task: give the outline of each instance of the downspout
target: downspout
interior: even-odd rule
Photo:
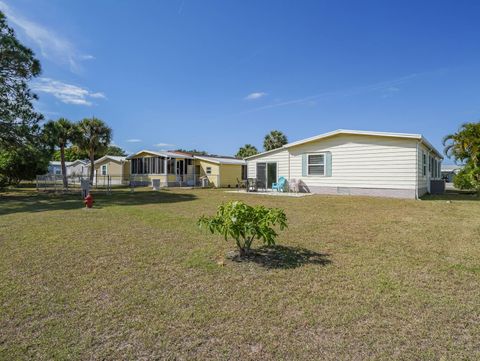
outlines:
[[[217,187],[220,188],[221,182],[221,164],[218,164],[218,169],[217,184],[218,182]]]
[[[427,181],[427,185],[428,193],[431,194],[431,181],[432,171],[431,167],[433,167],[433,159],[431,163],[431,155],[432,151],[430,148],[428,151],[428,160],[427,165],[428,163]]]
[[[192,159],[193,173],[193,188],[195,188],[196,184],[196,160],[194,155]]]
[[[416,144],[416,176],[415,195],[415,199],[418,200],[419,198],[418,190],[419,184],[419,145],[421,141],[420,139]],[[422,166],[423,168],[423,165]]]

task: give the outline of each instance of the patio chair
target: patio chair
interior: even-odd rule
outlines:
[[[247,182],[249,181],[245,180],[241,180],[238,178],[236,178],[237,184],[236,186],[238,191],[239,190],[242,188],[247,188]]]
[[[280,177],[277,183],[273,183],[272,186],[272,190],[276,190],[279,192],[283,192],[285,188],[286,182],[286,178],[282,176],[283,177]]]
[[[265,182],[258,180],[257,183],[257,191],[267,192],[267,186]]]
[[[248,178],[246,188],[247,192],[254,192],[258,191],[258,183],[256,178]]]
[[[290,192],[298,193],[298,185],[296,179],[290,179],[288,182],[288,188]]]

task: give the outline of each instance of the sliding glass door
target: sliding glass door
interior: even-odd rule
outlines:
[[[277,182],[277,163],[267,163],[267,188],[272,188],[272,184]]]
[[[269,162],[267,163],[257,163],[257,181],[259,182],[259,186],[262,187],[271,188],[273,183],[277,182],[277,162]]]

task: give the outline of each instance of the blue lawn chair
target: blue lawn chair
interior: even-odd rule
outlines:
[[[280,178],[279,176],[278,182],[272,184],[272,190],[276,190],[280,192],[283,192],[285,188],[286,184],[286,178],[282,176]]]

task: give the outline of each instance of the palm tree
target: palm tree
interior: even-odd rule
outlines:
[[[265,151],[267,151],[279,148],[288,143],[287,136],[286,138],[285,134],[280,131],[276,130],[272,130],[270,133],[265,136],[264,141],[264,147]]]
[[[250,144],[245,144],[242,148],[241,146],[236,155],[237,158],[245,159],[244,158],[258,154],[258,151],[256,147]]]
[[[454,134],[450,134],[444,137],[443,142],[445,147],[444,152],[449,158],[452,157],[457,161],[464,163],[463,169],[455,176],[454,181],[455,186],[461,189],[475,189],[480,198],[480,122],[475,123],[466,123],[462,124],[458,131]]]
[[[450,158],[452,157],[460,161],[471,161],[475,167],[480,167],[480,122],[475,123],[466,123],[462,124],[457,133],[446,135],[443,140],[443,145],[445,146],[444,153]]]
[[[59,147],[60,153],[60,157],[62,173],[63,183],[64,188],[68,190],[68,184],[66,168],[65,161],[65,149],[67,145],[76,139],[78,135],[78,128],[76,124],[65,118],[60,118],[55,121],[50,121],[46,123],[44,127],[45,133],[49,139],[50,143],[56,147]]]
[[[79,129],[79,135],[75,141],[76,145],[83,151],[87,152],[90,162],[90,182],[93,182],[94,174],[94,167],[95,155],[100,152],[104,152],[110,143],[112,136],[112,130],[108,125],[98,118],[93,117],[91,118],[86,118],[80,121],[78,125]]]

